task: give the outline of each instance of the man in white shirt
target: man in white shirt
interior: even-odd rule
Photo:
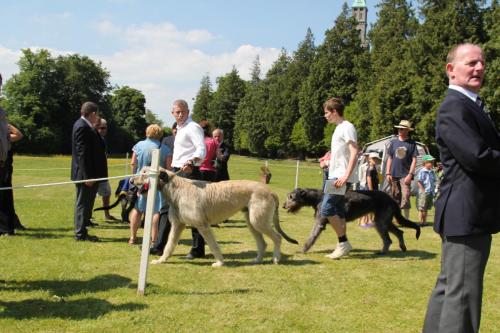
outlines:
[[[180,171],[179,176],[191,179],[197,180],[201,179],[200,174],[199,167],[205,158],[206,152],[203,129],[197,123],[193,121],[189,115],[189,110],[187,102],[183,100],[177,100],[173,102],[172,114],[176,121],[177,125],[177,132],[175,137],[172,163],[173,171],[176,172]],[[193,245],[190,252],[186,258],[191,259],[204,257],[205,253],[205,244],[203,238],[196,228],[192,228],[192,233]]]
[[[353,124],[344,119],[343,114],[344,106],[341,100],[337,98],[331,98],[324,103],[324,116],[328,122],[336,124],[335,130],[332,136],[331,149],[331,154],[329,166],[329,177],[325,184],[324,195],[321,210],[321,215],[326,217],[338,236],[338,243],[335,250],[326,257],[333,259],[337,259],[347,255],[353,249],[346,236],[345,208],[344,210],[346,182],[356,182],[357,175],[354,172],[359,149],[357,145],[357,134]]]

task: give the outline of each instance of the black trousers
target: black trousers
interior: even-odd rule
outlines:
[[[14,229],[23,228],[15,211],[13,192],[12,190],[2,190],[0,193],[0,234],[14,234]],[[6,161],[0,163],[0,187],[12,187],[13,159],[13,151],[9,150]]]
[[[430,298],[424,323],[423,333],[452,333],[461,332],[474,333],[479,331],[483,289],[483,278],[490,251],[492,239],[491,235],[481,235],[443,237],[442,248],[441,269],[434,289]]]
[[[91,186],[87,186],[82,183],[78,184],[75,184],[76,188],[76,198],[74,214],[74,220],[75,238],[85,238],[87,235],[87,231],[86,226],[90,220],[92,213],[95,198],[97,193],[98,183],[95,183]]]
[[[189,253],[195,257],[205,257],[205,242],[202,236],[196,228],[191,228],[192,238],[192,247]],[[179,173],[178,176],[194,180],[201,180],[201,176],[200,171],[198,167],[194,167],[192,173],[190,174]],[[178,172],[180,168],[174,168],[173,171]]]

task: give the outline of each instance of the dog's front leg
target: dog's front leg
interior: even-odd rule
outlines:
[[[204,227],[197,227],[198,230],[203,237],[204,239],[207,243],[210,249],[216,260],[216,262],[212,264],[212,267],[219,267],[224,265],[223,258],[220,249],[213,233],[210,227],[202,226]]]
[[[328,220],[318,215],[316,215],[315,223],[312,229],[308,240],[306,241],[302,250],[303,253],[306,253],[314,244],[319,237],[321,233],[325,228],[325,227],[328,222]]]
[[[162,256],[158,259],[151,262],[153,264],[158,264],[166,262],[168,258],[172,255],[175,248],[179,241],[181,233],[185,229],[185,225],[178,222],[173,222],[172,220],[172,227],[168,237],[167,243],[163,252]]]

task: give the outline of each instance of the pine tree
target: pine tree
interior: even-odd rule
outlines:
[[[236,68],[233,67],[231,72],[221,77],[217,78],[217,90],[214,92],[212,100],[209,104],[208,120],[215,126],[223,129],[226,142],[233,147],[233,138],[235,118],[235,112],[241,99],[245,96],[246,90],[246,85],[245,81],[241,79]]]
[[[324,129],[326,122],[323,117],[322,105],[329,97],[340,97],[346,105],[352,101],[357,88],[359,77],[359,57],[368,51],[362,47],[355,18],[351,17],[349,8],[344,4],[343,10],[336,20],[334,27],[326,31],[324,43],[318,47],[317,57],[311,68],[310,75],[301,87],[299,107],[306,135],[310,144],[308,149],[309,153],[317,154],[325,150],[324,143]]]
[[[192,116],[195,121],[198,121],[202,119],[208,119],[210,113],[209,106],[212,99],[213,95],[212,87],[209,75],[207,74],[202,77],[199,91],[197,93],[193,107],[193,114]]]

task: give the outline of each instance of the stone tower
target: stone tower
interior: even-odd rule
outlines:
[[[368,9],[364,0],[354,0],[352,6],[352,13],[358,22],[357,27],[360,33],[361,44],[365,47],[367,47],[366,35],[367,29],[367,15]]]

